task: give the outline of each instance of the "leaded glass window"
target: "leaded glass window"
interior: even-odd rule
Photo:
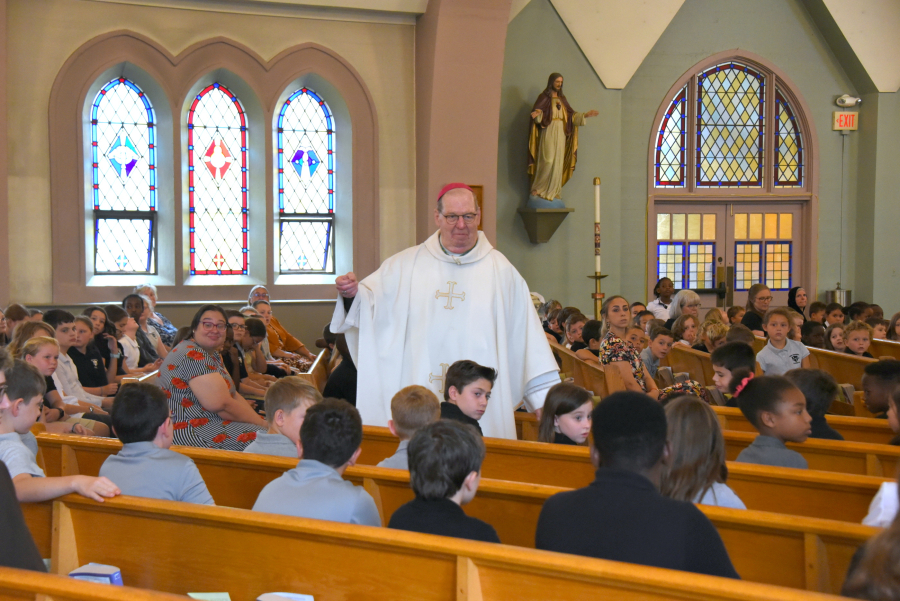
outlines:
[[[685,129],[686,121],[686,104],[687,86],[685,86],[672,102],[660,124],[656,147],[655,178],[657,187],[684,187],[685,181],[686,135]]]
[[[734,218],[735,258],[735,290],[746,291],[753,284],[763,282],[772,290],[790,290],[792,280],[792,253],[793,213],[735,213]]]
[[[675,289],[679,289],[684,288],[684,274],[683,267],[684,243],[658,242],[658,279],[664,278],[669,278],[673,283]]]
[[[156,274],[156,230],[157,204],[155,118],[151,101],[136,84],[122,76],[109,82],[100,89],[92,104],[90,116],[92,201],[94,222],[94,272],[100,274]]]
[[[776,154],[775,165],[775,186],[780,187],[797,187],[803,185],[803,151],[801,135],[798,124],[789,104],[782,95],[780,91],[776,89],[775,101],[776,105],[775,111],[777,126],[775,145]]]
[[[731,62],[713,67],[698,75],[697,86],[697,156],[696,177],[698,186],[761,186],[763,181],[764,115],[764,98],[765,80],[763,75],[747,66]]]
[[[715,245],[717,226],[717,215],[713,213],[657,213],[658,265],[658,278],[666,277],[671,278],[676,289],[685,288],[695,289],[702,288],[711,288],[715,286]]]
[[[192,102],[187,118],[188,140],[189,250],[191,275],[246,275],[248,271],[248,126],[246,114],[238,98],[220,83],[213,83],[201,91]]]
[[[276,138],[277,150],[277,186],[280,245],[280,273],[334,273],[335,124],[333,114],[325,101],[314,91],[304,87],[292,93],[282,106],[277,122]]]

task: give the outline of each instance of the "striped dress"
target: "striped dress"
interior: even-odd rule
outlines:
[[[192,340],[184,340],[169,353],[159,370],[159,383],[167,397],[174,424],[174,444],[206,448],[241,451],[252,442],[263,428],[247,423],[224,420],[215,413],[204,409],[189,386],[189,382],[194,378],[217,371],[225,380],[231,393],[236,392],[233,381],[225,369],[219,353],[206,351]]]

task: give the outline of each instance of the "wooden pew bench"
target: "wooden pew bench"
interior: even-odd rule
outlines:
[[[875,358],[888,357],[896,359],[900,359],[900,342],[877,339],[872,339],[869,351]]]
[[[64,576],[0,567],[0,598],[12,601],[45,601],[49,599],[56,601],[120,601],[124,599],[131,601],[188,601],[187,597],[165,593],[134,588],[130,586],[124,587],[81,581]]]
[[[688,373],[692,379],[697,381],[703,386],[710,386],[714,385],[713,377],[714,373],[710,358],[710,354],[695,350],[682,344],[675,344],[665,358],[660,362],[660,366],[670,366],[674,373]]]
[[[863,372],[866,366],[877,361],[877,359],[872,359],[839,352],[815,348],[810,348],[810,367],[823,370],[831,374],[839,384],[846,383],[853,385],[856,390],[862,390],[862,380]]]
[[[56,502],[55,571],[64,572],[87,560],[117,565],[129,583],[176,593],[191,591],[228,591],[235,601],[248,601],[265,591],[285,590],[313,595],[319,601],[378,598],[415,599],[423,601],[525,600],[606,598],[627,599],[799,600],[835,598],[795,590],[589,558],[407,532],[250,512],[244,510],[123,497],[100,504],[70,494]],[[799,565],[799,581],[806,585],[812,576],[821,587],[832,586],[830,577],[817,570],[832,567],[820,561],[806,569]],[[248,552],[255,566],[266,566],[258,570],[248,569]],[[819,547],[823,552],[835,549],[826,542]]]
[[[846,441],[861,442],[876,444],[888,444],[894,435],[886,420],[832,415],[827,415],[826,419],[829,425],[843,435]],[[722,431],[727,430],[745,432],[757,432],[738,408],[714,406],[713,409],[717,414]]]

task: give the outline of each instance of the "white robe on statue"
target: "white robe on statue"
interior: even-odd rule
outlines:
[[[427,241],[388,258],[377,271],[360,282],[358,292],[348,312],[339,297],[331,324],[332,333],[345,333],[349,350],[358,370],[357,403],[364,425],[386,426],[391,416],[390,405],[393,395],[405,386],[417,384],[430,388],[443,401],[444,376],[451,363],[465,358],[499,371],[486,412],[479,422],[485,436],[516,439],[514,409],[524,400],[529,411],[542,407],[548,389],[559,382],[558,369],[534,308],[526,282],[504,256],[479,232],[477,245],[463,256],[447,255],[440,243],[437,231]]]

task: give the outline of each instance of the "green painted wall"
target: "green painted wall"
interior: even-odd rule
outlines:
[[[646,249],[647,169],[648,146],[656,112],[671,85],[696,63],[713,54],[737,47],[763,57],[785,72],[809,107],[819,138],[818,290],[831,289],[841,276],[838,246],[842,226],[844,235],[843,287],[872,291],[870,257],[857,261],[857,236],[871,236],[880,215],[873,210],[883,202],[890,180],[876,181],[869,193],[873,199],[866,230],[856,224],[860,133],[851,134],[843,151],[840,133],[831,131],[831,116],[837,95],[857,92],[799,0],[687,0],[624,90],[605,90],[548,0],[532,0],[509,25],[502,88],[498,178],[498,245],[536,291],[588,310],[592,283],[585,277],[593,271],[591,250],[592,178],[599,175],[603,181],[603,237],[604,271],[611,274],[603,283],[606,293],[622,293],[630,300],[646,298]],[[610,118],[593,120],[579,132],[579,159],[574,178],[562,191],[567,205],[576,209],[548,244],[531,245],[515,210],[524,203],[528,190],[525,161],[529,109],[552,71],[564,73],[566,95],[576,110],[598,109]],[[891,115],[882,114],[877,138],[900,136],[900,107],[891,99]],[[895,148],[886,157],[878,147],[878,169],[897,164],[900,155]],[[840,217],[842,187],[844,199],[843,222]],[[883,299],[886,310],[894,304]],[[881,238],[882,247],[891,239]]]

